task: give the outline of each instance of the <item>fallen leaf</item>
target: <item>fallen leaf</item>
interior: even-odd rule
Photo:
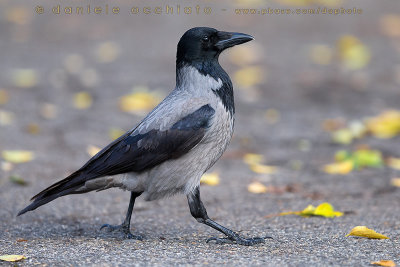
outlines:
[[[257,85],[261,83],[265,80],[266,74],[264,70],[260,67],[256,66],[252,66],[248,67],[245,67],[235,72],[233,77],[235,81],[238,85],[240,87],[251,87],[255,85]]]
[[[256,173],[261,174],[271,174],[276,173],[277,169],[277,167],[276,166],[272,166],[256,163],[254,163],[249,165],[250,170],[251,170]]]
[[[5,12],[5,17],[7,21],[20,25],[24,25],[28,24],[31,20],[32,18],[32,14],[28,8],[23,6],[14,6],[16,7],[11,7],[6,9]]]
[[[81,92],[75,93],[73,97],[73,104],[76,109],[85,109],[89,108],[92,104],[93,100],[91,95],[87,92],[83,91]]]
[[[26,242],[29,240],[22,238],[20,238],[15,241],[19,242]]]
[[[86,151],[89,155],[90,156],[92,157],[96,155],[96,154],[102,149],[98,147],[93,145],[88,145]]]
[[[389,239],[387,236],[377,233],[373,230],[368,228],[365,226],[356,226],[351,230],[349,234],[346,235],[346,237],[349,236],[353,236],[366,237],[370,239]]]
[[[9,100],[9,96],[8,92],[4,89],[0,89],[0,105],[6,104]]]
[[[268,187],[261,183],[257,181],[253,182],[248,185],[248,191],[255,194],[266,193],[268,191]]]
[[[399,170],[400,170],[400,158],[389,157],[386,161],[387,166],[388,166],[394,169]]]
[[[111,42],[106,42],[102,43],[97,47],[96,52],[96,60],[102,63],[108,63],[114,61],[119,55],[119,46],[114,42],[109,41]]]
[[[331,132],[338,130],[345,127],[346,124],[344,119],[342,118],[335,118],[333,119],[325,119],[322,123],[322,128],[324,131]]]
[[[1,163],[1,169],[6,172],[7,172],[11,171],[14,167],[14,166],[11,162],[3,161]]]
[[[371,264],[376,265],[388,267],[395,267],[396,265],[394,261],[390,260],[379,260],[381,261],[377,261],[371,262]]]
[[[26,127],[26,131],[30,134],[35,135],[39,134],[41,130],[38,124],[34,123],[29,123]]]
[[[255,63],[255,62],[260,61],[261,55],[263,55],[263,48],[258,46],[258,45],[253,43],[245,46],[238,46],[237,49],[233,49],[229,51],[228,57],[232,63],[238,66],[244,66]]]
[[[22,255],[0,255],[0,260],[10,262],[14,262],[19,261],[25,259],[26,259],[26,257]]]
[[[251,153],[247,153],[243,156],[243,160],[246,164],[250,165],[253,164],[257,164],[261,163],[264,159],[264,156],[260,154]]]
[[[24,186],[28,184],[28,182],[24,180],[24,179],[20,177],[15,175],[11,175],[9,179],[10,179],[11,182],[16,184]]]
[[[377,150],[362,149],[356,150],[358,151],[353,152],[352,158],[354,162],[356,168],[360,169],[364,167],[382,167],[383,165],[383,160],[381,152]]]
[[[396,110],[387,110],[378,115],[378,116],[366,119],[366,124],[367,128],[375,137],[384,139],[391,138],[399,134],[400,134],[400,111]]]
[[[332,135],[332,139],[334,143],[346,145],[353,143],[353,135],[350,129],[345,128],[333,132]]]
[[[34,154],[32,151],[24,150],[4,150],[3,152],[2,150],[2,155],[3,159],[9,162],[14,163],[23,163],[31,161],[34,159]]]
[[[200,183],[202,184],[211,185],[209,186],[214,186],[219,184],[220,180],[218,173],[214,172],[212,173],[205,173],[201,178]]]
[[[370,51],[359,39],[354,36],[350,35],[344,35],[338,40],[337,45],[337,49],[340,58],[342,62],[345,67],[351,70],[355,70],[360,69],[364,67],[369,63],[371,56]]]
[[[37,72],[33,69],[14,69],[12,73],[12,79],[13,83],[16,87],[23,88],[29,88],[33,87],[37,84],[39,79],[38,76]]]
[[[155,92],[150,92],[147,87],[140,86],[142,87],[135,87],[133,93],[125,96],[121,97],[119,104],[120,109],[125,112],[129,112],[135,114],[140,115],[144,114],[154,108],[161,100],[161,98],[159,94]]]
[[[353,170],[354,166],[354,164],[352,160],[346,160],[346,161],[329,164],[325,165],[323,169],[326,173],[333,174],[347,174]]]
[[[392,178],[391,181],[391,185],[396,187],[400,187],[400,178]]]
[[[126,131],[123,130],[119,128],[111,128],[108,133],[111,140],[115,140],[124,134],[125,134]]]
[[[308,205],[304,210],[300,211],[292,211],[280,213],[279,216],[290,215],[294,214],[295,215],[299,215],[304,217],[315,216],[327,217],[330,218],[343,216],[344,213],[337,211],[335,211],[333,206],[329,203],[326,202],[322,203],[316,207],[312,205]]]

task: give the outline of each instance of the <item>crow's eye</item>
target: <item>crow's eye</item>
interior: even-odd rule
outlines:
[[[206,35],[202,37],[202,40],[206,42],[209,40],[209,37]]]

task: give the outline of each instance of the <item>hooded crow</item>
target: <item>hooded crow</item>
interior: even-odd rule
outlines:
[[[135,199],[143,194],[145,200],[153,200],[183,192],[187,197],[191,214],[199,222],[207,225],[225,234],[224,238],[209,238],[219,243],[233,242],[242,245],[252,245],[264,242],[264,238],[243,238],[233,231],[222,226],[209,218],[200,197],[199,185],[201,176],[219,159],[228,146],[233,133],[235,108],[232,83],[227,73],[223,70],[218,61],[220,53],[228,48],[253,40],[252,36],[243,33],[225,32],[205,27],[197,27],[189,30],[182,36],[177,46],[176,67],[176,88],[135,127],[107,146],[94,156],[82,167],[64,179],[43,190],[32,198],[33,202],[17,214],[20,215],[37,208],[57,198],[71,194],[77,194],[117,187],[131,192],[130,202],[124,222],[120,225],[104,224],[102,228],[122,232],[126,238],[142,239],[143,237],[130,233],[130,222]]]

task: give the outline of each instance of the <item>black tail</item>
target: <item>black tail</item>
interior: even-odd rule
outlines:
[[[64,196],[70,194],[83,193],[85,192],[76,192],[75,190],[82,186],[86,180],[80,172],[77,172],[72,174],[66,178],[56,183],[45,189],[33,197],[32,198],[33,202],[29,205],[19,212],[17,216],[19,216],[29,211],[31,211],[59,197]]]

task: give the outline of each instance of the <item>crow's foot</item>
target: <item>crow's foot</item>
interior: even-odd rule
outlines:
[[[128,239],[143,240],[143,237],[139,235],[133,235],[130,231],[129,226],[123,224],[119,225],[115,225],[105,224],[101,226],[100,230],[104,229],[103,228],[107,229],[108,232],[119,232],[123,234],[124,238]]]

